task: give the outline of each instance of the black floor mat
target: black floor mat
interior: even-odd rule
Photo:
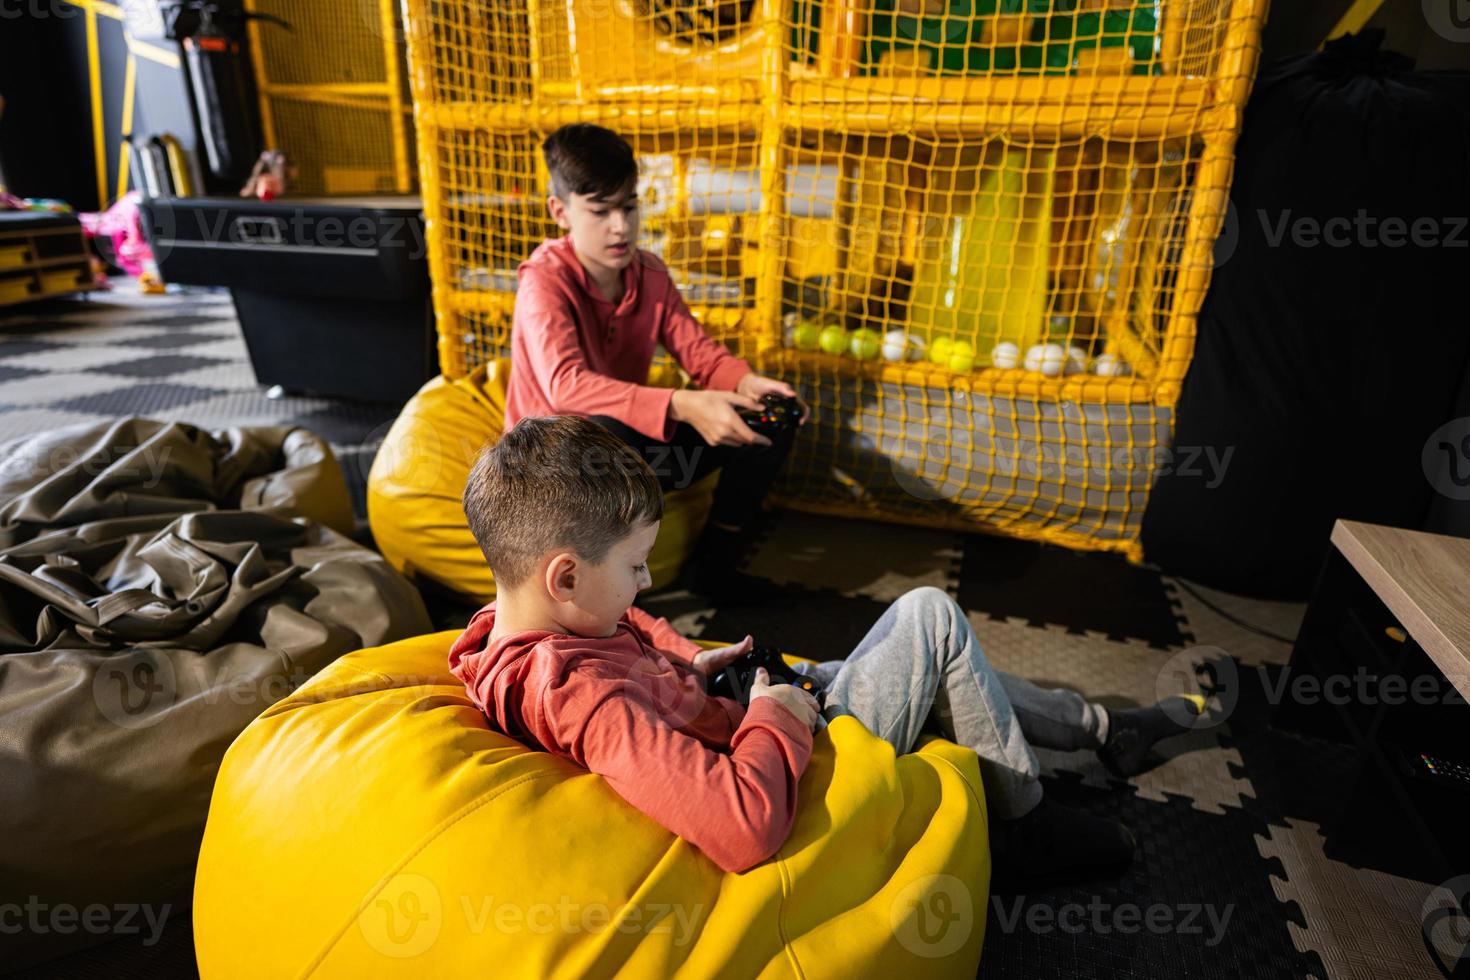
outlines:
[[[1137,639],[1161,650],[1188,643],[1189,637],[1176,601],[1168,594],[1157,572],[1110,553],[1078,552],[1029,541],[989,535],[966,535],[957,599],[964,608],[999,619],[1018,618],[1033,626],[1056,625],[1074,633],[1095,631],[1115,640]]]

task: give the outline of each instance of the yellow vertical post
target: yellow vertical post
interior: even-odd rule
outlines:
[[[266,72],[258,19],[247,19],[247,34],[249,42],[252,65],[258,90],[263,138],[267,149],[275,149],[279,147],[269,91],[270,82]],[[251,13],[256,12],[256,3],[252,0],[245,0],[244,10]]]
[[[760,172],[761,200],[757,219],[760,247],[756,284],[754,319],[758,353],[780,345],[782,282],[784,271],[785,172],[784,123],[783,116],[788,94],[788,60],[784,44],[784,25],[780,0],[761,0],[763,32],[763,51],[761,76],[762,108],[758,157]]]
[[[1213,271],[1212,250],[1229,205],[1228,191],[1234,163],[1234,148],[1243,110],[1259,56],[1260,25],[1264,19],[1266,0],[1248,0],[1233,5],[1215,75],[1218,103],[1204,122],[1201,158],[1195,172],[1194,191],[1189,210],[1173,309],[1169,318],[1155,382],[1154,396],[1157,406],[1175,407],[1194,349],[1198,314]]]
[[[458,310],[450,308],[449,270],[445,261],[446,246],[441,217],[443,213],[441,179],[443,162],[438,144],[439,132],[434,113],[424,110],[433,106],[436,96],[431,76],[436,53],[432,47],[432,22],[423,7],[427,0],[406,0],[403,9],[405,38],[409,53],[410,77],[415,109],[415,126],[420,164],[419,179],[425,225],[425,239],[430,270],[432,302],[437,316],[437,350],[441,374],[455,379],[466,373],[460,345],[450,343],[447,338],[464,329]]]
[[[860,56],[861,45],[865,31],[865,20],[859,7],[860,0],[835,0],[822,6],[823,17],[818,52],[818,74],[825,78],[847,78],[853,75]]]
[[[120,199],[127,193],[130,167],[130,156],[126,140],[131,134],[135,107],[137,58],[129,52],[126,67],[120,132],[124,140],[121,146],[119,161],[117,191],[116,198]]]
[[[382,30],[383,48],[393,144],[396,189],[401,193],[407,193],[412,187],[412,177],[409,160],[402,94],[402,80],[398,58],[397,31],[393,0],[380,0],[379,15]]]
[[[97,16],[95,9],[88,7],[85,12],[85,23],[89,72],[89,82],[94,148],[94,164],[96,175],[99,211],[108,207],[105,135],[100,67],[100,55]]]

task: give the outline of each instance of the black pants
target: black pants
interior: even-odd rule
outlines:
[[[712,523],[741,528],[747,528],[758,511],[794,441],[794,429],[786,429],[767,446],[710,446],[690,424],[678,422],[672,439],[667,442],[652,439],[616,419],[606,416],[592,416],[590,420],[603,426],[638,452],[652,468],[665,492],[689,487],[717,469],[723,470],[714,496],[710,517]]]

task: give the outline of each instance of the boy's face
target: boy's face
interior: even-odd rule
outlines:
[[[639,227],[639,207],[634,184],[606,198],[572,193],[565,200],[555,195],[548,198],[548,207],[553,218],[561,228],[569,232],[577,256],[591,272],[620,273],[633,259]]]
[[[612,635],[619,620],[628,609],[637,593],[652,584],[646,562],[658,533],[659,521],[639,525],[610,548],[601,562],[594,564],[578,559],[570,590],[565,591],[558,618],[573,634],[592,637]]]

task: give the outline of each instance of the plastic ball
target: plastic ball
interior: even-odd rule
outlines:
[[[1067,361],[1065,368],[1066,374],[1085,373],[1088,368],[1089,357],[1087,352],[1078,346],[1069,346],[1066,351]]]
[[[975,358],[972,352],[956,351],[951,354],[947,367],[953,372],[960,373],[973,371],[975,366]]]
[[[934,340],[930,345],[928,353],[931,361],[941,365],[947,365],[954,342],[950,339],[941,337]]]
[[[882,355],[885,360],[892,362],[905,361],[911,354],[909,337],[904,330],[890,330],[883,336]]]
[[[1131,373],[1131,367],[1114,353],[1104,353],[1096,358],[1093,364],[1093,371],[1096,375],[1106,377],[1125,376]]]
[[[1038,372],[1048,377],[1059,376],[1064,369],[1067,358],[1065,349],[1056,344],[1040,344],[1029,348],[1024,359],[1024,366],[1027,371]]]
[[[994,367],[1002,369],[1011,369],[1017,367],[1021,360],[1021,353],[1019,348],[1016,344],[1009,342],[1003,342],[996,345],[991,354],[991,362]]]
[[[847,350],[849,340],[847,331],[842,326],[834,324],[821,329],[819,336],[819,343],[820,349],[830,354],[842,354]]]
[[[819,324],[806,320],[800,320],[792,330],[792,343],[797,349],[813,351],[820,349],[822,329]]]
[[[883,338],[874,330],[864,328],[853,331],[849,343],[849,350],[854,357],[861,360],[871,360],[876,358],[883,345]]]
[[[921,361],[925,359],[927,355],[927,344],[923,338],[915,335],[910,335],[907,339],[908,356],[910,360],[917,361]]]

